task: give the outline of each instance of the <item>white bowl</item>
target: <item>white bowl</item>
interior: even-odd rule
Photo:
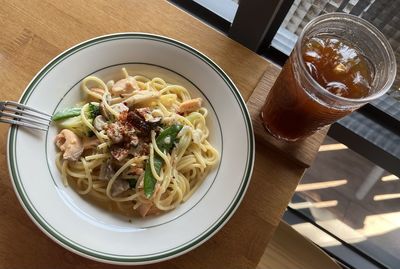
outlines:
[[[129,220],[101,209],[88,202],[70,188],[63,186],[59,172],[55,165],[55,153],[54,138],[58,130],[52,125],[47,133],[14,126],[10,129],[8,140],[8,164],[14,187],[21,203],[27,213],[40,229],[52,239],[64,247],[80,255],[103,262],[123,264],[139,264],[156,262],[180,255],[200,245],[218,231],[230,218],[240,203],[249,183],[254,161],[254,140],[251,121],[245,104],[238,90],[226,74],[211,59],[189,46],[169,38],[150,34],[138,33],[121,33],[94,38],[79,44],[65,51],[50,62],[32,80],[21,97],[20,102],[49,113],[75,104],[83,98],[79,87],[82,79],[93,74],[106,80],[121,75],[121,68],[126,67],[131,74],[141,74],[150,77],[158,76],[170,83],[177,83],[186,87],[193,96],[202,96],[210,113],[207,124],[210,130],[210,141],[221,154],[220,164],[211,171],[201,186],[189,200],[174,210],[158,216]]]

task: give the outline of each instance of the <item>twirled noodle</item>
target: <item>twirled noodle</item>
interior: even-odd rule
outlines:
[[[186,111],[180,111],[183,107],[194,100],[186,89],[179,85],[172,85],[157,77],[150,79],[142,75],[130,76],[124,67],[122,71],[125,78],[116,82],[112,81],[105,82],[96,76],[89,76],[82,81],[81,87],[87,98],[77,119],[79,123],[69,121],[70,129],[82,139],[84,150],[80,157],[76,160],[66,159],[63,150],[56,154],[56,164],[60,172],[65,185],[71,184],[79,193],[109,208],[130,216],[137,210],[142,215],[153,214],[174,209],[189,198],[203,182],[210,169],[219,162],[219,152],[208,142],[209,130],[206,123],[208,112],[205,106]],[[149,137],[140,137],[150,149],[142,155],[134,153],[138,146],[133,141],[126,141],[125,135],[122,142],[116,142],[117,137],[113,137],[110,126],[128,115],[131,111],[140,112],[145,111],[152,120],[159,119],[161,124],[150,132]],[[157,136],[171,125],[179,125],[180,129],[172,149],[168,151],[161,149],[157,141]],[[102,116],[108,116],[108,121],[102,129],[97,128],[92,113],[93,106],[99,108]],[[154,189],[150,196],[145,191],[147,163],[148,162],[151,175],[155,180]],[[128,155],[122,159],[115,158],[114,149],[124,143],[120,151],[129,150]],[[129,112],[125,112],[116,108],[130,104]],[[116,194],[116,186],[123,184],[123,191]],[[90,145],[86,146],[87,141],[92,141]],[[136,133],[140,134],[137,129],[133,129]],[[130,143],[136,146],[125,146]],[[128,132],[123,130],[124,135]],[[126,187],[129,181],[129,188]]]

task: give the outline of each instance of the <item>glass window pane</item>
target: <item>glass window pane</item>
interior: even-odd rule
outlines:
[[[388,172],[329,137],[327,136],[313,165],[306,173],[297,188],[296,193],[290,205],[294,209],[298,210],[315,220],[320,225],[343,240],[361,250],[371,257],[392,268],[397,268],[400,263],[400,243],[400,181],[398,177]]]
[[[201,5],[211,11],[217,14],[221,17],[230,22],[233,22],[238,6],[238,0],[217,0],[219,1],[211,0],[195,0],[193,1]]]
[[[396,0],[307,0],[295,0],[272,42],[272,46],[286,54],[289,55],[299,35],[304,27],[310,20],[319,15],[334,12],[346,12],[364,18],[374,25],[386,36],[395,52],[397,61],[397,66],[400,66],[400,1]],[[400,101],[400,72],[398,67],[397,76],[393,86],[389,94]]]

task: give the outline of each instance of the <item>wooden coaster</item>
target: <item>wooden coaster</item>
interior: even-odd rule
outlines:
[[[271,88],[278,74],[275,76],[271,75],[271,71],[267,70],[257,85],[247,102],[248,109],[252,118],[254,131],[256,139],[260,142],[266,143],[283,152],[289,157],[297,161],[306,168],[310,167],[329,128],[329,126],[304,139],[293,142],[289,142],[277,139],[271,135],[269,133],[263,126],[260,115],[260,111]]]

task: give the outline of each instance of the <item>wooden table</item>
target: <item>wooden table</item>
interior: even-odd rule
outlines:
[[[32,77],[51,59],[64,50],[84,40],[101,35],[118,32],[146,32],[164,35],[183,41],[206,54],[225,70],[238,87],[245,100],[250,100],[256,86],[260,93],[265,93],[272,84],[279,72],[278,67],[169,3],[155,0],[139,1],[106,0],[90,1],[73,0],[69,1],[7,1],[1,0],[0,9],[0,100],[17,100]],[[211,239],[196,249],[180,257],[158,264],[152,267],[179,268],[255,268],[280,222],[281,217],[307,165],[312,160],[324,134],[299,146],[286,146],[268,138],[273,143],[266,143],[258,136],[254,174],[246,195],[242,203],[230,221]],[[59,246],[42,233],[30,220],[20,205],[13,190],[6,162],[6,138],[8,126],[1,123],[0,128],[0,215],[0,268],[74,268],[79,267],[102,268],[106,265],[83,258],[70,252]],[[301,151],[305,149],[308,153],[308,159],[302,161]]]

